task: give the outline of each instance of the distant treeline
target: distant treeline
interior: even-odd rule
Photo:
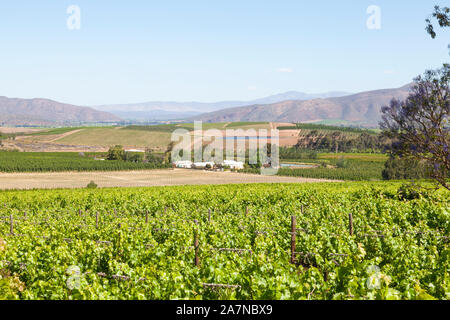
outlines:
[[[324,152],[338,152],[379,153],[384,152],[390,148],[391,144],[391,140],[381,135],[375,135],[364,132],[358,135],[351,135],[338,131],[333,131],[326,133],[315,130],[311,130],[308,134],[299,136],[299,139],[295,147],[298,148]]]
[[[193,127],[174,124],[164,124],[162,125],[131,125],[124,128],[124,129],[135,130],[145,131],[156,132],[166,132],[170,133],[176,130],[177,129],[185,129],[189,131],[193,131],[194,129]]]
[[[377,133],[375,130],[371,129],[358,128],[354,127],[335,126],[319,124],[309,123],[299,123],[292,126],[282,126],[278,127],[278,130],[291,130],[295,129],[312,130],[318,130],[337,131],[357,133],[364,133],[376,135]]]

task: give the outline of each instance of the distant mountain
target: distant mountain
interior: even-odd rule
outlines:
[[[324,99],[300,100],[288,100],[280,102],[268,104],[255,104],[247,106],[225,109],[208,113],[194,117],[189,120],[201,120],[207,122],[261,121],[288,122],[309,122],[320,121],[328,119],[343,120],[372,126],[376,126],[381,117],[380,113],[381,107],[388,104],[392,98],[405,99],[409,93],[410,84],[396,89],[387,89],[371,91],[338,97],[333,97]]]
[[[187,112],[179,111],[181,112],[172,111],[168,111],[155,109],[150,111],[113,111],[113,114],[121,118],[131,121],[153,121],[172,120],[176,120],[180,119],[193,117],[201,114],[201,112],[191,112],[185,111]]]
[[[46,99],[27,99],[0,97],[0,125],[24,125],[28,126],[53,125],[74,124],[91,122],[116,122],[122,119],[109,113],[100,111],[87,107],[82,107],[58,102]]]
[[[130,104],[118,104],[95,106],[92,107],[98,110],[110,112],[122,118],[129,120],[170,120],[187,118],[207,112],[211,112],[223,109],[250,105],[255,104],[267,104],[279,102],[287,100],[306,100],[318,98],[340,97],[351,94],[344,92],[332,92],[320,94],[310,94],[294,91],[288,92],[250,101],[227,101],[207,103],[199,102],[167,102],[159,101]]]

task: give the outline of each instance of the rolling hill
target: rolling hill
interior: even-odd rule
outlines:
[[[269,104],[255,104],[242,107],[230,108],[208,113],[194,117],[190,120],[201,120],[205,122],[223,122],[246,121],[263,121],[286,122],[310,122],[321,121],[329,119],[342,120],[348,121],[352,123],[370,126],[376,126],[381,117],[380,114],[381,107],[388,104],[392,98],[405,99],[408,95],[411,84],[395,89],[385,89],[365,92],[339,97],[335,97],[323,99],[301,100],[290,100]]]
[[[294,91],[287,92],[249,101],[225,101],[208,103],[200,102],[186,102],[158,101],[129,104],[113,104],[109,105],[93,106],[94,109],[110,112],[119,117],[129,120],[169,120],[189,118],[197,116],[206,112],[211,112],[223,109],[258,104],[266,104],[275,103],[287,100],[306,100],[320,98],[339,97],[351,94],[344,92],[331,92],[315,94],[310,94]]]
[[[82,107],[58,102],[46,99],[27,99],[0,97],[0,125],[33,126],[62,125],[66,125],[78,123],[85,123],[114,122],[122,120],[118,117],[106,112],[100,111],[87,107]]]

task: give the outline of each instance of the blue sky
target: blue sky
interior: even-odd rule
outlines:
[[[428,68],[436,68],[449,59],[447,45],[450,39],[448,30],[439,30],[438,38],[433,40],[426,34],[424,21],[432,11],[434,5],[449,5],[449,1],[365,0],[270,1],[258,0],[161,1],[47,0],[0,1],[0,95],[25,98],[42,97],[79,105],[126,103],[160,100],[177,101],[194,101],[247,100],[291,90],[313,93],[339,90],[353,92],[401,86]],[[370,30],[365,26],[369,15],[365,12],[370,4],[381,7],[381,30]],[[81,30],[68,30],[66,23],[69,16],[66,11],[70,5],[78,5],[81,10]]]

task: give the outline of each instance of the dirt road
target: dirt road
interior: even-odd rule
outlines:
[[[212,172],[195,170],[179,169],[172,170],[157,170],[135,171],[105,172],[72,172],[50,173],[0,173],[0,189],[27,189],[40,188],[44,189],[59,188],[84,188],[90,181],[94,181],[99,187],[133,187],[156,186],[189,185],[222,184],[265,183],[294,183],[317,182],[332,182],[329,180],[273,176],[264,176],[258,175],[227,172]]]

